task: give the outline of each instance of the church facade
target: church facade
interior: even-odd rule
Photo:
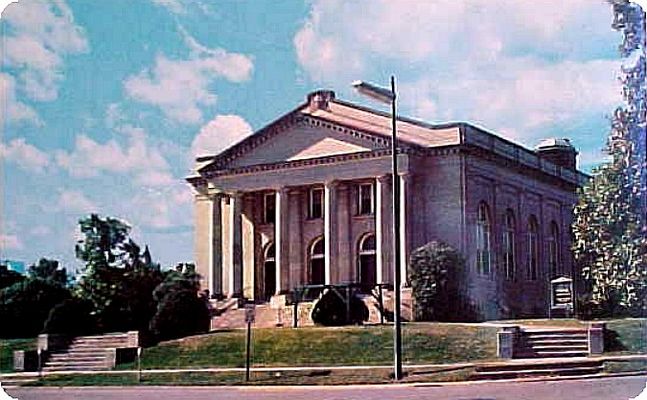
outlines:
[[[433,240],[447,242],[464,256],[468,273],[461,284],[479,319],[540,316],[547,314],[549,280],[558,276],[574,276],[570,247],[570,227],[577,189],[587,177],[576,170],[574,149],[566,139],[549,139],[532,151],[467,123],[434,125],[402,118],[398,120],[398,155],[401,208],[401,244],[404,255],[401,265],[393,265],[391,146],[391,116],[337,99],[332,91],[311,92],[303,104],[222,153],[197,158],[194,173],[187,178],[195,193],[195,264],[212,298],[243,298],[260,303],[284,304],[295,288],[310,284],[361,283],[364,287],[392,283],[394,268],[400,268],[406,285],[406,261],[413,250]]]

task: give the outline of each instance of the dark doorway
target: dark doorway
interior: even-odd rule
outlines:
[[[323,238],[319,238],[312,243],[310,254],[310,284],[325,284],[325,246]]]
[[[361,240],[359,246],[359,258],[358,279],[363,291],[365,292],[369,292],[374,288],[377,283],[377,278],[376,247],[375,235],[371,234],[367,234]]]

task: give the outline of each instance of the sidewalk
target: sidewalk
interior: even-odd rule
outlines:
[[[481,366],[529,365],[546,362],[552,363],[586,361],[647,361],[647,354],[638,354],[636,355],[619,355],[588,357],[540,358],[519,359],[488,361],[481,361],[470,363],[436,364],[403,364],[403,370],[426,369],[436,368],[441,369],[457,369]],[[391,370],[393,365],[364,365],[350,366],[285,366],[263,367],[250,367],[251,372],[332,371],[373,370]],[[217,367],[215,368],[187,368],[165,369],[141,369],[144,373],[149,374],[203,372],[214,373],[243,372],[247,369],[243,367]],[[136,370],[107,370],[103,371],[42,371],[40,376],[69,375],[106,375],[133,374],[139,372]],[[35,378],[39,377],[38,372],[15,372],[0,374],[0,378],[26,378],[30,377]]]

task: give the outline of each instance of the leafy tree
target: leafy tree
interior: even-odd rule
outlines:
[[[0,290],[0,337],[32,337],[40,333],[52,306],[71,298],[71,293],[68,288],[50,280],[36,279],[30,278]]]
[[[78,285],[77,292],[80,298],[87,300],[91,303],[100,329],[104,331],[118,331],[134,329],[145,330],[156,309],[152,292],[163,279],[159,264],[153,263],[148,247],[142,252],[140,247],[129,237],[130,227],[124,222],[114,218],[102,218],[94,214],[79,221],[83,239],[79,240],[76,247],[77,258],[85,262],[85,269]]]
[[[191,264],[180,264],[176,269],[167,272],[164,281],[154,290],[154,297],[157,302],[157,311],[150,323],[150,330],[161,340],[177,338],[208,331],[210,320],[210,314],[208,306],[208,299],[202,295],[198,295],[199,289],[199,276],[195,271],[195,267]]]
[[[457,284],[463,271],[464,261],[460,253],[450,246],[442,242],[433,241],[411,252],[408,273],[411,285],[414,304],[414,319],[419,320],[446,320],[453,312],[447,307],[458,304],[458,295]]]
[[[41,258],[38,263],[29,267],[28,273],[31,278],[48,280],[59,284],[63,286],[67,285],[68,281],[67,273],[64,268],[59,269],[59,261],[44,258]]]
[[[625,105],[617,108],[614,113],[607,148],[610,160],[593,171],[592,179],[580,190],[578,202],[574,210],[573,231],[574,235],[573,250],[576,264],[582,271],[584,282],[581,298],[589,302],[589,306],[604,314],[647,314],[647,233],[645,207],[645,137],[647,108],[645,101],[645,15],[638,6],[625,0],[612,0],[614,11],[613,28],[624,33],[620,51],[626,62],[621,75]]]
[[[11,286],[16,283],[23,281],[25,278],[23,275],[15,271],[7,269],[9,267],[0,263],[0,289]]]

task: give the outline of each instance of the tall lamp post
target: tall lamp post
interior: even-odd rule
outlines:
[[[395,76],[390,76],[391,90],[361,81],[356,81],[351,84],[358,92],[371,98],[383,103],[390,104],[392,109],[392,141],[391,145],[392,161],[393,213],[393,238],[394,258],[393,262],[394,274],[394,376],[395,380],[399,380],[403,378],[402,363],[401,313],[401,273],[400,268],[401,264],[400,231],[400,190],[397,157],[396,114],[396,101]]]

